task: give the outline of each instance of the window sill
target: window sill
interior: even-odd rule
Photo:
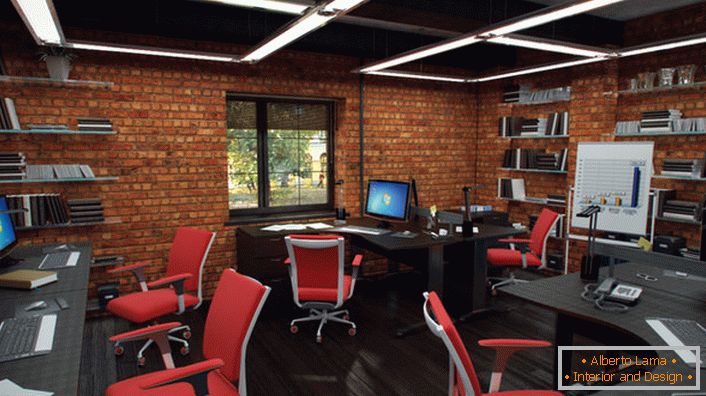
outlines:
[[[335,211],[331,210],[326,211],[305,212],[291,213],[265,214],[266,215],[248,215],[231,217],[224,225],[226,226],[230,226],[267,223],[285,221],[293,221],[311,219],[335,218]]]

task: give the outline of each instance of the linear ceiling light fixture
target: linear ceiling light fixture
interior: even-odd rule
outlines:
[[[537,11],[494,24],[466,34],[422,47],[372,63],[357,70],[363,73],[377,71],[437,54],[515,32],[586,12],[626,0],[578,0],[541,9]]]
[[[470,79],[467,81],[472,82],[483,82],[531,74],[547,71],[576,66],[597,62],[613,59],[609,57],[592,57],[594,58],[575,59],[577,60],[568,61],[521,69],[483,77]]]
[[[238,62],[237,56],[224,54],[190,51],[174,50],[154,47],[101,43],[85,41],[74,41],[66,44],[66,47],[75,49],[100,51],[126,53],[144,55],[168,57],[222,62]]]
[[[526,36],[514,35],[495,37],[487,40],[488,42],[505,45],[539,50],[573,55],[587,57],[599,57],[612,55],[613,51],[606,50],[601,48],[585,46],[571,43],[565,43],[552,40],[535,38]]]
[[[280,49],[313,31],[318,29],[337,17],[345,14],[368,0],[333,0],[310,9],[310,10],[303,15],[280,29],[272,35],[257,45],[247,53],[241,57],[241,61],[246,62],[256,62],[261,60]]]
[[[678,48],[706,43],[706,33],[683,37],[675,39],[658,42],[645,45],[626,48],[620,51],[619,54],[622,57],[626,57],[639,55],[661,51],[669,50]]]
[[[55,9],[51,0],[11,0],[14,6],[33,36],[38,45],[60,45],[65,42],[64,35]]]
[[[302,14],[311,6],[306,4],[285,1],[269,0],[205,0],[206,2],[219,3],[227,5],[250,8],[260,9],[290,14]]]
[[[374,71],[366,74],[372,75],[376,75],[392,77],[406,78],[427,80],[447,82],[462,83],[468,82],[468,78],[451,76],[435,74],[429,74],[423,73],[402,71],[396,70],[385,70],[381,71]]]

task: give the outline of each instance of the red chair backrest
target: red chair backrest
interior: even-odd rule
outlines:
[[[544,208],[543,208],[531,232],[530,237],[531,241],[529,245],[530,250],[538,257],[541,257],[546,236],[550,231],[558,216],[557,212]]]
[[[181,227],[177,229],[169,254],[166,275],[170,276],[185,273],[191,273],[193,276],[185,281],[185,290],[193,292],[198,291],[200,300],[201,296],[200,290],[202,269],[208,255],[212,242],[215,237],[215,233],[191,228]]]
[[[212,299],[205,325],[203,343],[203,354],[206,359],[220,358],[226,364],[220,370],[225,377],[232,382],[241,379],[239,374],[244,373],[244,364],[247,345],[251,333],[261,309],[269,293],[269,288],[253,279],[238,273],[231,269],[226,269],[221,276],[216,290]]]
[[[337,290],[342,279],[344,262],[343,261],[343,237],[332,235],[291,235],[285,238],[290,255],[290,259],[295,270],[297,287],[312,288],[323,288]]]
[[[454,362],[455,370],[454,376],[455,380],[455,395],[462,395],[466,396],[470,395],[481,396],[482,394],[479,382],[470,357],[461,339],[459,334],[441,301],[436,293],[432,291],[426,294],[427,299],[424,306],[424,313],[427,324],[434,334],[443,340],[451,357]],[[466,392],[463,385],[464,382],[470,384],[473,392]],[[429,316],[428,308],[429,306],[434,317]]]

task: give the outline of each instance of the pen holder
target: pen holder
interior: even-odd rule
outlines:
[[[473,221],[468,220],[464,220],[462,226],[462,233],[463,237],[472,237],[474,234],[473,227],[474,229]]]

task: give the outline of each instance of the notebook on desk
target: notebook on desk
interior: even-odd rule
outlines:
[[[32,289],[57,281],[58,277],[56,272],[29,270],[23,269],[5,273],[0,275],[0,287],[4,287],[20,289]]]

